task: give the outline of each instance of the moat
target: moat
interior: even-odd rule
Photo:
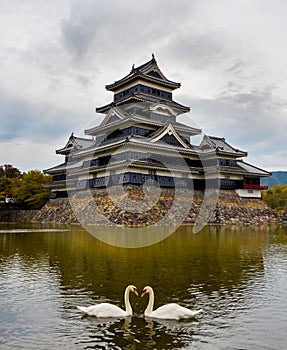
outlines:
[[[114,247],[99,241],[79,226],[62,225],[24,224],[0,223],[0,280],[1,286],[0,311],[0,349],[213,349],[285,349],[287,340],[286,324],[287,312],[287,229],[276,225],[257,225],[245,227],[231,226],[207,226],[197,234],[193,233],[192,226],[183,226],[160,243],[143,248],[131,249]],[[157,307],[169,302],[175,302],[192,309],[202,308],[203,312],[194,321],[182,322],[147,320],[142,316],[148,300],[134,296],[130,298],[135,314],[131,319],[107,320],[100,321],[90,317],[83,317],[75,305],[84,306],[106,301],[123,306],[122,295],[124,288],[130,283],[135,284],[140,291],[146,284],[154,287]]]

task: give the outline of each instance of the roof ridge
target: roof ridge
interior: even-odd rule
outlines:
[[[148,61],[136,67],[135,68],[135,64],[133,64],[132,69],[130,73],[133,73],[131,72],[139,70],[141,69],[146,66],[147,66],[152,63],[156,63],[157,65],[157,62],[154,56],[154,54],[152,54],[152,58]]]
[[[211,138],[223,140],[226,142],[226,139],[223,137],[214,136],[205,134],[206,137]]]
[[[172,90],[180,87],[181,84],[170,80],[166,77],[160,69],[154,56],[154,54],[152,54],[152,58],[148,61],[136,67],[135,68],[135,64],[132,65],[132,69],[131,70],[127,75],[120,79],[113,82],[114,83],[108,84],[106,85],[106,89],[112,91],[118,86],[119,86],[126,83],[129,79],[134,79],[138,77],[143,77],[141,78],[149,79],[154,82],[156,83],[168,85]],[[154,64],[158,74],[162,77],[160,78],[148,75],[146,71],[147,70],[148,71]]]

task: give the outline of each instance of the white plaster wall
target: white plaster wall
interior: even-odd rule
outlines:
[[[241,197],[252,198],[261,198],[261,191],[256,189],[238,189],[234,191]]]

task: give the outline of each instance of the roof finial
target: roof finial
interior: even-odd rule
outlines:
[[[152,55],[152,59],[155,60],[155,57],[153,52]]]

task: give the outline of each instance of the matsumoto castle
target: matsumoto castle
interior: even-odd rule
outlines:
[[[142,185],[147,181],[156,181],[160,187],[171,188],[175,187],[190,188],[196,190],[204,190],[208,188],[218,188],[226,190],[235,190],[240,197],[261,198],[261,193],[266,187],[260,185],[260,177],[270,177],[270,173],[247,163],[243,159],[248,153],[230,145],[224,138],[203,135],[200,145],[193,145],[193,137],[202,133],[200,129],[178,122],[177,117],[190,111],[190,108],[173,100],[172,92],[180,87],[180,83],[174,82],[166,78],[160,69],[153,54],[151,60],[137,67],[133,66],[129,74],[111,84],[106,85],[106,89],[114,93],[113,101],[106,105],[96,108],[96,112],[104,115],[102,122],[97,126],[85,130],[86,137],[77,137],[72,134],[63,148],[57,149],[56,153],[64,156],[64,162],[52,168],[45,170],[46,174],[52,175],[53,180],[49,187],[51,191],[51,198],[60,198],[67,197],[68,193],[95,188],[105,188],[109,186],[127,184]]]

